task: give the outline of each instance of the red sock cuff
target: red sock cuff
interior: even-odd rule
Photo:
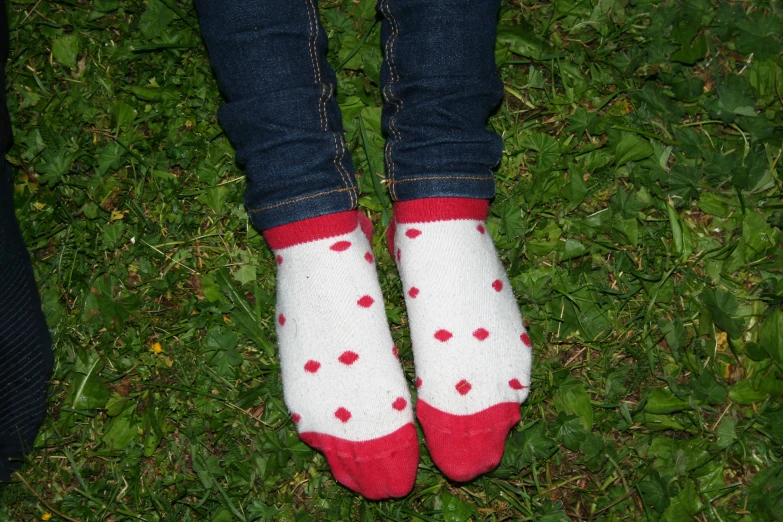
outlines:
[[[263,231],[263,235],[272,250],[278,250],[299,244],[305,243],[349,233],[355,230],[359,224],[359,212],[355,210],[350,210],[302,220]]]
[[[488,215],[489,201],[485,199],[461,198],[423,198],[414,200],[395,202],[394,207],[394,214],[397,222],[404,223],[416,223],[453,220],[474,220],[485,221]]]

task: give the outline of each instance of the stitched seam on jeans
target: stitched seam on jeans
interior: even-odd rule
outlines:
[[[389,178],[392,195],[392,199],[397,199],[397,193],[394,189],[394,177],[396,168],[392,153],[395,143],[400,140],[400,132],[395,123],[395,119],[402,106],[402,101],[398,98],[394,92],[394,83],[399,79],[394,61],[394,44],[397,43],[397,37],[399,34],[399,29],[397,26],[397,21],[391,13],[389,6],[389,0],[386,0],[386,14],[389,18],[392,31],[392,35],[387,44],[387,55],[389,62],[389,69],[390,75],[388,91],[389,91],[389,97],[396,101],[394,107],[394,111],[389,118],[389,128],[392,132],[393,138],[387,149],[390,169]]]
[[[394,189],[394,177],[396,173],[396,168],[392,156],[392,150],[395,143],[400,141],[401,137],[395,123],[396,116],[403,107],[404,103],[402,99],[396,96],[393,90],[393,84],[399,80],[394,62],[394,46],[399,33],[399,28],[396,21],[389,8],[389,0],[385,0],[382,4],[386,16],[389,20],[392,32],[392,35],[386,43],[386,59],[389,66],[390,74],[390,79],[387,89],[390,101],[392,101],[394,108],[393,114],[390,116],[389,127],[392,134],[392,140],[388,142],[385,148],[390,194],[393,200],[397,199],[396,192]]]
[[[318,105],[319,121],[321,130],[327,131],[328,127],[328,121],[326,111],[326,106],[325,97],[327,86],[322,79],[320,64],[318,60],[317,47],[317,39],[319,30],[318,19],[318,13],[313,0],[306,0],[308,4],[308,18],[310,34],[310,38],[308,43],[310,47],[311,57],[315,83],[321,86],[321,93],[319,96]]]
[[[318,70],[316,46],[316,39],[317,19],[315,23],[316,27],[314,30],[313,19],[313,15],[310,9],[311,5],[312,5],[311,0],[305,0],[307,5],[306,9],[308,20],[308,46],[310,58],[314,76],[314,82],[317,84],[321,84]],[[322,84],[322,93],[319,99],[318,106],[319,124],[322,130],[326,129],[325,123],[321,109],[321,100],[323,96],[323,91],[324,87]]]
[[[317,38],[319,31],[318,11],[313,0],[306,0],[312,11],[312,17],[311,32],[314,26],[312,41],[312,53],[314,65],[314,72],[316,76],[316,82],[322,86],[322,92],[319,98],[319,117],[321,120],[322,131],[328,132],[328,114],[326,106],[328,100],[332,97],[334,86],[323,81],[321,70],[321,65],[317,53]],[[331,132],[333,138],[335,149],[335,155],[333,161],[336,169],[342,180],[345,190],[349,191],[349,198],[353,208],[356,204],[355,188],[351,182],[349,174],[342,163],[344,156],[344,145],[342,155],[338,146],[337,139],[334,132]],[[311,20],[310,15],[310,10],[308,10],[308,20]]]
[[[356,190],[352,187],[344,188],[324,191],[306,196],[301,197],[291,200],[263,207],[256,208],[252,209],[248,209],[248,213],[256,213],[283,206],[326,195],[334,193],[337,193]]]
[[[350,180],[350,175],[346,169],[344,163],[346,153],[346,149],[344,137],[340,134],[337,134],[336,138],[340,145],[340,156],[338,162],[342,174],[344,174],[344,183],[349,189],[354,187]],[[351,206],[355,207],[358,202],[355,190],[351,190],[349,194],[351,201]]]
[[[350,180],[350,175],[345,168],[343,162],[345,155],[345,151],[344,142],[341,135],[335,132],[331,132],[335,148],[335,154],[333,162],[338,173],[341,177],[345,188],[352,188],[353,186]],[[356,205],[354,189],[349,192],[350,203],[352,208]],[[331,97],[333,86],[329,84],[329,97]],[[339,151],[338,148],[338,142],[339,144]]]
[[[319,96],[319,118],[322,124],[321,128],[324,132],[328,132],[328,120],[326,108],[326,104],[329,97],[327,92],[331,86],[327,86],[327,84],[321,82],[321,93]]]
[[[349,180],[349,177],[342,164],[342,160],[344,157],[344,147],[340,138],[335,132],[331,132],[335,149],[334,164],[338,173],[341,177],[346,188],[351,190],[349,196],[351,203],[351,207],[355,206],[353,188]],[[338,149],[338,143],[340,144]]]
[[[350,195],[353,201],[352,206],[357,208],[358,204],[358,196],[357,189],[355,183],[349,183],[349,188],[351,188]],[[345,158],[347,149],[344,136],[340,133],[339,138],[343,152],[341,159],[341,166]],[[349,173],[346,170],[346,175],[350,177]],[[345,169],[344,164],[343,167]]]
[[[476,180],[480,181],[493,180],[494,176],[479,177],[475,176],[430,176],[428,177],[424,177],[408,178],[401,180],[388,181],[388,184],[396,184],[413,181],[421,181],[443,179],[468,180]]]

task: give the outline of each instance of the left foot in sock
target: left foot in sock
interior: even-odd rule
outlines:
[[[529,337],[523,325],[516,300],[485,223],[488,209],[488,201],[463,198],[429,198],[396,203],[392,251],[398,265],[406,300],[417,378],[418,399],[416,409],[432,459],[445,475],[456,481],[468,481],[495,468],[502,458],[507,434],[520,418],[519,405],[528,395],[532,354]]]
[[[371,224],[358,212],[354,210],[306,219],[265,231],[264,235],[275,253],[277,265],[277,329],[285,400],[302,441],[323,452],[336,479],[349,488],[373,500],[406,496],[413,488],[419,457],[419,449],[408,388],[398,360],[388,326],[370,242],[362,229],[371,230]]]

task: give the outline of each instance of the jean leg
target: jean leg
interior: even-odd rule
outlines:
[[[11,471],[21,464],[21,459],[32,447],[40,427],[45,420],[48,382],[52,374],[54,360],[51,338],[41,308],[41,303],[33,272],[33,268],[14,213],[10,164],[4,160],[0,166],[0,362],[0,461],[0,482],[10,479]]]
[[[14,211],[12,174],[11,165],[5,160],[0,162],[0,485],[11,477],[12,470],[20,466],[22,458],[32,447],[39,429],[45,418],[48,382],[52,374],[53,362],[52,342],[41,308],[41,303],[29,254],[24,243]],[[5,64],[8,48],[8,30],[5,0],[0,0],[0,84],[5,85]],[[12,133],[4,92],[0,96],[0,151],[4,154],[11,147]]]
[[[350,153],[345,145],[339,108],[334,96],[336,78],[325,57],[327,38],[318,18],[317,0],[196,0],[203,38],[221,90],[227,101],[218,111],[219,120],[236,149],[237,162],[245,167],[248,181],[245,200],[253,225],[262,230],[307,218],[348,210],[357,207],[357,190]]]
[[[382,122],[387,138],[385,156],[390,194],[395,201],[432,197],[461,197],[487,199],[493,197],[495,187],[493,169],[499,163],[502,151],[502,139],[486,128],[487,117],[498,106],[504,91],[493,59],[500,0],[379,0],[378,9],[383,16],[382,37],[385,59],[381,77],[385,102]]]

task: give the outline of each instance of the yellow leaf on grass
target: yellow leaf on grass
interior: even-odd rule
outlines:
[[[721,331],[716,334],[716,340],[718,351],[724,352],[729,350],[728,341],[728,336],[726,332]]]

